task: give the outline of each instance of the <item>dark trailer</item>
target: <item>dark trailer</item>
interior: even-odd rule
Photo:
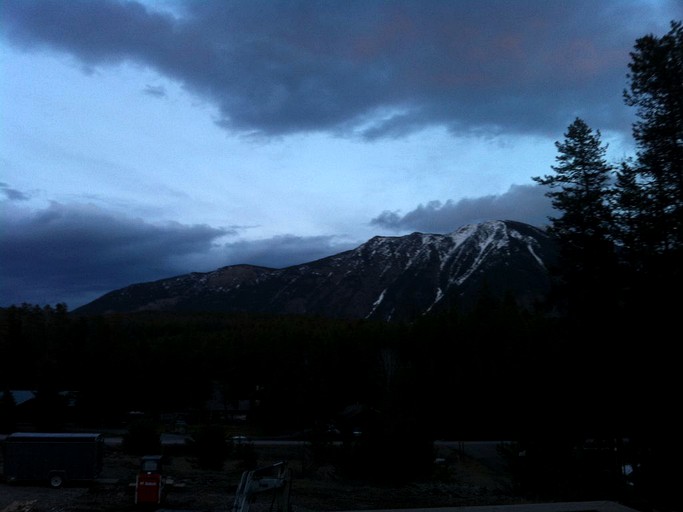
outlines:
[[[104,454],[104,440],[102,434],[92,433],[31,433],[17,432],[7,436],[3,445],[4,475],[7,482],[26,481],[47,481],[51,487],[60,487],[67,481],[91,481],[98,478],[102,469]]]

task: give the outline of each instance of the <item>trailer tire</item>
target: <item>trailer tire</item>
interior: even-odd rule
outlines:
[[[57,489],[63,486],[65,478],[64,477],[63,473],[56,472],[49,474],[49,483],[50,487]]]

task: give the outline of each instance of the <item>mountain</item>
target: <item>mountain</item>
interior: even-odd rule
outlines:
[[[548,266],[556,259],[556,248],[545,232],[527,224],[511,221],[492,221],[466,226],[446,235],[415,233],[398,237],[377,236],[354,249],[308,263],[277,269],[248,265],[227,266],[208,273],[192,273],[148,283],[135,284],[109,293],[75,310],[76,313],[93,314],[150,310],[183,311],[263,312],[281,314],[314,315],[341,318],[366,318],[386,320],[404,320],[457,305],[463,308],[471,307],[484,291],[498,297],[511,293],[523,307],[547,293],[549,286]]]

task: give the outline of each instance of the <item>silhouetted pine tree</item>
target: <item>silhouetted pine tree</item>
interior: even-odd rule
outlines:
[[[667,508],[681,502],[675,483],[683,478],[680,462],[683,452],[678,437],[683,426],[678,413],[672,405],[681,399],[677,391],[680,366],[671,333],[679,331],[681,272],[683,260],[683,22],[672,20],[670,31],[662,37],[648,35],[637,40],[629,65],[629,86],[624,95],[627,105],[635,107],[638,120],[633,126],[633,134],[638,150],[634,164],[623,166],[617,182],[617,204],[620,212],[628,212],[630,216],[620,219],[631,221],[630,229],[623,240],[631,272],[629,276],[630,294],[625,297],[625,313],[621,318],[623,338],[640,347],[629,365],[634,384],[630,394],[634,421],[638,422],[637,437],[642,456],[638,470],[638,491],[644,493],[655,508]]]
[[[637,40],[629,65],[629,87],[624,93],[626,104],[635,107],[638,120],[633,125],[633,135],[638,148],[635,170],[638,174],[641,190],[646,193],[651,206],[647,211],[653,217],[646,227],[653,231],[642,239],[651,243],[650,251],[662,254],[671,251],[680,252],[683,242],[683,24],[679,21],[671,22],[671,30],[661,38],[653,35],[648,35]]]
[[[550,188],[546,194],[550,199],[555,210],[560,214],[556,217],[550,217],[549,233],[557,239],[560,249],[560,262],[558,272],[569,314],[578,318],[596,311],[596,306],[605,307],[606,299],[613,285],[611,278],[615,262],[611,236],[613,219],[609,205],[610,190],[609,182],[613,168],[605,159],[607,146],[602,144],[599,130],[593,131],[580,117],[568,126],[563,142],[556,142],[558,153],[556,159],[557,165],[553,166],[554,174],[531,178],[536,182]]]

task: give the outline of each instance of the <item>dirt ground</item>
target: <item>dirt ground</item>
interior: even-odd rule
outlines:
[[[437,456],[440,461],[430,479],[400,486],[376,485],[346,479],[337,474],[333,465],[314,465],[305,452],[306,448],[300,447],[257,447],[258,467],[264,467],[279,461],[286,461],[292,476],[289,501],[292,512],[312,512],[398,508],[517,504],[523,502],[512,493],[512,484],[507,474],[494,472],[480,463],[449,448],[441,448]],[[68,485],[58,490],[44,485],[7,484],[0,476],[0,512],[121,512],[137,510],[134,500],[134,484],[140,458],[126,454],[117,448],[108,447],[103,472],[97,483],[86,486]],[[236,492],[243,470],[238,460],[227,460],[222,471],[211,471],[200,469],[193,458],[185,455],[169,455],[163,470],[171,482],[164,503],[154,509],[213,512],[232,511]],[[274,510],[272,495],[263,492],[251,506],[251,512]]]

